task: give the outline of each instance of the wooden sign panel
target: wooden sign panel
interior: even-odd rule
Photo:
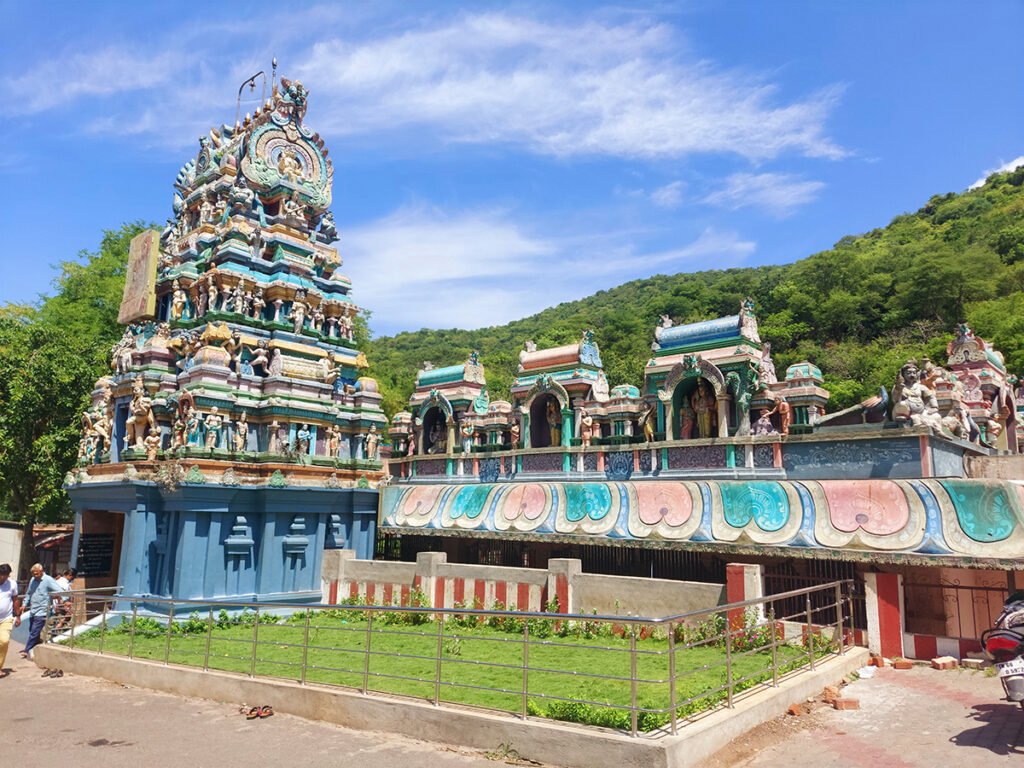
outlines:
[[[160,233],[155,230],[147,230],[133,238],[130,245],[125,285],[117,323],[127,324],[143,320],[155,319],[156,310],[156,279],[160,250]]]

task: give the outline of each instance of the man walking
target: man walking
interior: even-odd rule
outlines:
[[[12,568],[8,563],[0,564],[0,679],[10,674],[4,667],[12,629],[20,625],[20,617],[21,607],[16,582],[10,578]]]
[[[53,596],[60,594],[62,590],[57,582],[51,577],[45,573],[42,565],[36,562],[31,569],[32,578],[26,591],[25,598],[29,612],[29,637],[24,650],[20,653],[24,657],[32,659],[32,649],[40,643],[40,636],[45,624],[46,619]]]

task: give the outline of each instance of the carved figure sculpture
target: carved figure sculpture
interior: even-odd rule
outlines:
[[[213,311],[217,309],[217,305],[220,294],[219,289],[213,276],[209,276],[208,279],[207,295],[208,293],[207,311]]]
[[[234,426],[234,448],[236,452],[241,453],[245,451],[247,447],[249,430],[246,413],[243,411]]]
[[[239,314],[243,313],[245,298],[244,284],[240,281],[235,287],[232,296],[232,311]]]
[[[462,445],[462,450],[464,454],[469,454],[472,450],[474,432],[474,428],[472,424],[469,420],[464,418],[460,424],[460,433]]]
[[[893,419],[898,422],[908,422],[914,426],[925,426],[941,432],[942,424],[935,393],[921,382],[918,367],[914,361],[909,361],[901,368],[894,391]]]
[[[583,447],[590,447],[593,435],[594,423],[594,419],[585,409],[581,409],[580,428],[580,434],[581,442]]]
[[[324,382],[329,385],[333,385],[337,379],[339,374],[338,366],[333,363],[328,355],[320,359],[319,363],[321,370],[321,376]]]
[[[761,415],[753,425],[752,432],[755,435],[767,435],[776,434],[777,432],[771,420],[771,414],[775,411],[762,411]]]
[[[714,436],[713,428],[714,399],[706,381],[701,379],[696,391],[692,397],[692,405],[695,416],[697,430],[699,438],[709,438]]]
[[[376,425],[372,425],[365,439],[365,449],[366,459],[372,461],[376,461],[378,457],[380,436],[377,432]]]
[[[510,442],[513,450],[518,449],[520,444],[521,428],[518,420],[514,420],[510,427]]]
[[[766,341],[763,345],[762,356],[759,365],[758,377],[762,385],[768,385],[777,383],[777,375],[775,365],[771,355],[771,343]]]
[[[321,306],[316,306],[311,313],[311,329],[318,334],[322,333],[324,318],[325,317]]]
[[[186,440],[186,445],[198,445],[200,437],[201,420],[197,411],[190,406],[187,409],[185,418]]]
[[[300,455],[307,455],[309,452],[312,436],[311,432],[308,425],[304,424],[296,431],[295,446],[296,452]]]
[[[282,210],[285,217],[292,219],[302,219],[304,212],[304,208],[299,197],[298,192],[294,192],[291,197],[285,199],[282,204]]]
[[[657,415],[657,406],[652,403],[641,417],[640,422],[645,440],[648,444],[654,440],[655,426]]]
[[[268,370],[270,376],[280,376],[283,372],[283,357],[280,349],[276,348],[271,353],[270,363]]]
[[[252,317],[256,319],[262,319],[264,310],[266,303],[263,296],[263,288],[257,288],[252,298]]]
[[[187,304],[187,294],[181,287],[179,282],[176,278],[172,284],[171,311],[171,319],[175,321],[180,320],[183,316],[185,308]]]
[[[205,418],[205,427],[206,431],[205,446],[208,449],[218,448],[219,438],[223,422],[223,418],[219,414],[217,406],[213,406],[210,412]]]
[[[694,410],[685,399],[681,402],[680,415],[680,430],[679,439],[684,440],[690,439],[692,436],[694,425],[696,421],[696,415]]]
[[[142,377],[138,376],[135,380],[133,391],[133,398],[129,406],[129,414],[126,420],[126,431],[124,445],[126,449],[131,447],[140,450],[145,450],[144,442],[148,429],[155,427],[155,420],[152,409],[152,401],[144,389]]]
[[[327,455],[331,457],[338,457],[340,452],[341,436],[341,431],[339,426],[335,424],[328,427],[327,444]]]
[[[206,223],[212,221],[214,217],[214,205],[208,197],[204,197],[199,208],[199,219],[200,223]]]
[[[308,306],[305,302],[305,292],[300,290],[296,294],[289,312],[288,317],[293,323],[293,332],[297,334],[301,333],[305,322]]]
[[[186,425],[180,413],[175,418],[172,427],[172,431],[171,450],[175,450],[182,447],[185,442],[185,435]]]
[[[431,446],[428,452],[429,454],[447,453],[447,433],[443,426],[439,423],[435,423],[431,431],[430,436]]]
[[[339,325],[339,333],[341,337],[347,340],[352,340],[354,336],[354,326],[352,317],[349,311],[347,310],[343,312],[338,321]]]
[[[551,446],[557,446],[561,444],[561,415],[560,410],[553,400],[549,400],[546,410],[546,414],[549,431]]]
[[[275,420],[273,420],[268,429],[268,452],[274,454],[281,453],[280,432],[280,424]]]
[[[149,433],[144,442],[147,460],[156,462],[162,441],[162,438],[159,430],[155,427],[150,429]]]
[[[780,427],[779,431],[784,436],[788,435],[792,421],[792,408],[783,395],[778,397],[775,407],[770,411],[768,415],[778,414]]]
[[[282,178],[294,183],[304,178],[301,163],[296,155],[294,151],[285,150],[281,152],[278,161],[278,171]]]

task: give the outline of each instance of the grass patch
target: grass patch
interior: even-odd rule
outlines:
[[[304,610],[283,621],[269,615],[213,616],[213,628],[207,640],[208,617],[194,616],[174,624],[169,636],[165,624],[146,618],[137,618],[133,638],[130,620],[111,630],[94,629],[75,638],[74,647],[116,654],[140,658],[224,671],[299,681],[305,663],[305,681],[434,700],[515,713],[522,711],[524,676],[523,622],[513,618],[494,618],[489,626],[470,616],[453,617],[441,627],[427,614],[382,614],[369,621],[364,611],[319,610],[310,612],[308,629]],[[628,729],[630,724],[632,654],[629,640],[591,622],[568,625],[553,618],[531,626],[527,654],[527,706],[529,714],[573,722]],[[725,646],[709,631],[706,638],[689,630],[676,634],[676,713],[683,718],[715,706],[726,699]],[[669,722],[669,640],[655,635],[636,642],[638,729],[650,731]],[[771,652],[757,647],[771,642],[771,628],[763,627],[737,639],[732,656],[734,690],[740,691],[771,679]],[[779,641],[777,652],[780,675],[808,662],[806,643],[794,645]],[[812,644],[816,657],[831,652],[828,644],[816,639]],[[303,649],[308,632],[308,651]]]

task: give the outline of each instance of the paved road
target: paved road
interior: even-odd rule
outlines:
[[[12,673],[0,681],[0,765],[55,765],[82,768],[131,768],[172,765],[193,768],[256,768],[264,765],[317,767],[345,765],[373,768],[494,768],[502,765],[478,753],[448,751],[429,744],[383,734],[355,731],[280,714],[263,720],[247,721],[234,706],[126,687],[97,679],[68,675],[54,680],[42,678],[38,667],[19,658],[20,642],[14,642],[6,662]]]
[[[844,689],[844,695],[859,699],[861,710],[839,712],[821,703],[811,706],[811,713],[800,717],[785,716],[754,730],[701,768],[791,768],[795,763],[825,768],[935,768],[940,765],[961,768],[997,768],[1001,766],[1024,766],[1024,709],[1001,700],[1002,690],[997,679],[976,671],[938,671],[922,666],[909,671],[881,670],[874,678],[855,681]]]

